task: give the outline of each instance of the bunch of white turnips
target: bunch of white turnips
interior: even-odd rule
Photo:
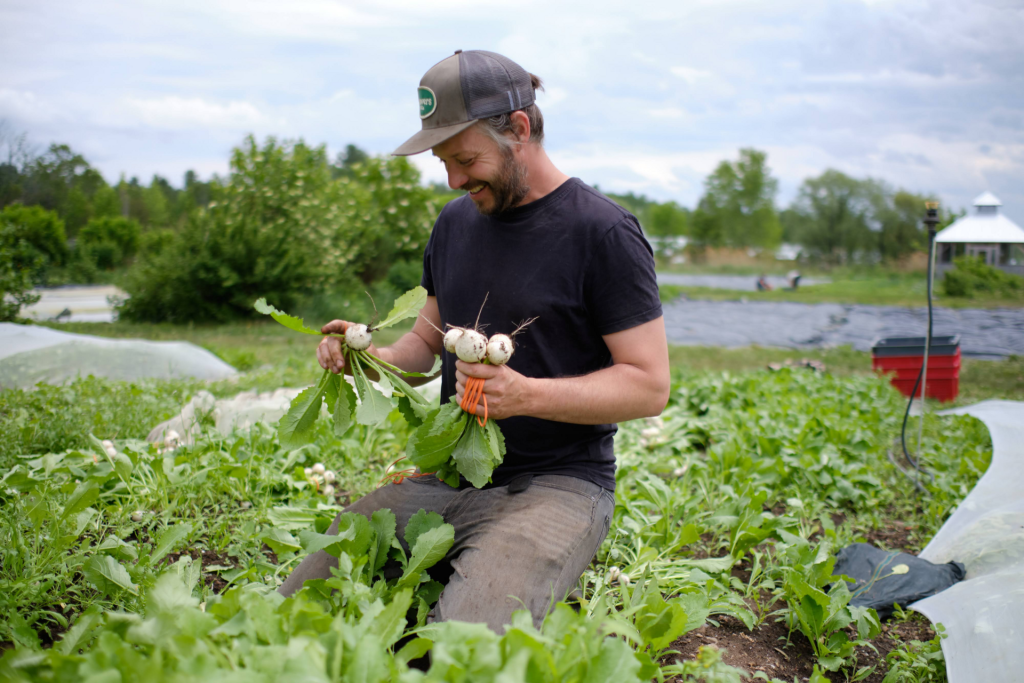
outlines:
[[[323,463],[317,463],[310,467],[304,468],[304,473],[307,479],[314,487],[318,491],[327,496],[333,496],[335,489],[333,484],[336,480],[336,473],[326,468]]]
[[[510,335],[502,334],[496,334],[488,338],[479,331],[469,328],[452,327],[444,335],[443,344],[448,353],[453,353],[461,360],[468,363],[486,363],[498,366],[506,364],[512,356],[514,346]]]

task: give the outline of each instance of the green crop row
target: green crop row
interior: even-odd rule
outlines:
[[[677,661],[673,647],[679,636],[729,617],[753,629],[778,620],[812,645],[816,677],[826,670],[860,681],[874,670],[857,658],[879,633],[875,612],[851,606],[845,583],[832,577],[833,551],[896,519],[912,531],[910,543],[922,546],[987,468],[991,446],[984,425],[970,417],[927,418],[923,454],[926,494],[914,497],[913,484],[892,464],[903,399],[883,380],[786,369],[778,372],[684,374],[661,418],[625,423],[617,437],[617,504],[609,536],[582,579],[574,606],[560,605],[538,630],[524,612],[502,636],[476,624],[427,624],[424,617],[442,588],[423,572],[444,554],[447,524],[432,518],[418,531],[433,534],[421,549],[415,537],[395,540],[394,520],[349,518],[338,538],[322,533],[345,504],[378,486],[386,466],[400,455],[411,430],[397,410],[379,427],[358,426],[339,440],[325,418],[317,423],[314,443],[299,449],[282,448],[275,427],[261,424],[226,438],[209,429],[193,445],[149,444],[133,422],[109,446],[92,437],[54,454],[17,454],[0,482],[0,636],[10,646],[0,663],[0,677],[20,680],[119,680],[176,680],[206,678],[402,681],[740,680],[741,670],[725,665],[716,650],[703,650],[697,660]],[[343,559],[335,577],[283,600],[274,590],[305,554],[324,548]],[[144,413],[157,396],[125,388],[119,411]],[[318,462],[336,474],[332,492],[305,471]],[[402,578],[384,579],[378,566],[389,555],[404,567]],[[74,386],[19,395],[25,403],[76,391]],[[907,656],[891,658],[891,666],[908,668]]]

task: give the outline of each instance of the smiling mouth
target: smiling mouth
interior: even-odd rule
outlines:
[[[486,186],[486,184],[481,184],[481,185],[468,189],[469,194],[474,196],[480,193]]]

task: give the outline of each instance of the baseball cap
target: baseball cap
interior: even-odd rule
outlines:
[[[393,151],[393,155],[414,155],[425,151],[458,134],[480,119],[503,114],[522,109],[534,103],[535,95],[529,73],[513,61],[496,53],[477,50],[466,51],[458,50],[454,54],[434,65],[422,78],[418,89],[419,111],[422,129]]]

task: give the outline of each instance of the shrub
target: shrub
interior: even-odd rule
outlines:
[[[42,257],[23,240],[15,245],[5,244],[5,239],[0,239],[0,322],[9,322],[17,320],[21,308],[37,302],[40,296],[32,293],[32,272],[38,269]],[[1,230],[6,232],[8,228],[4,226]]]
[[[358,198],[361,210],[353,214],[339,236],[343,242],[356,248],[350,263],[351,270],[365,283],[375,282],[385,277],[394,263],[404,260],[421,262],[423,252],[439,207],[435,205],[434,191],[419,184],[420,173],[405,157],[389,158],[370,158],[351,167],[351,175],[338,180],[348,194]]]
[[[0,246],[10,252],[9,258],[19,258],[19,267],[23,269],[31,263],[31,280],[37,284],[45,284],[47,271],[50,267],[63,265],[66,261],[68,253],[64,223],[55,212],[48,211],[38,206],[28,206],[14,204],[6,207],[0,212]]]
[[[92,219],[80,230],[76,245],[76,251],[80,252],[83,258],[94,263],[99,269],[110,270],[125,265],[130,258],[135,255],[139,248],[141,228],[138,222],[133,219],[121,217],[102,217]]]
[[[232,156],[230,176],[226,184],[213,187],[213,199],[207,209],[192,211],[178,238],[139,260],[124,284],[130,296],[119,312],[125,318],[141,321],[222,321],[252,314],[252,303],[262,295],[280,307],[294,306],[301,293],[333,279],[330,264],[341,260],[332,236],[341,216],[324,149],[307,147],[303,142],[280,144],[272,137],[260,148],[251,137]]]
[[[142,233],[139,246],[139,253],[144,255],[153,256],[158,255],[165,249],[171,248],[177,236],[175,231],[167,228],[152,229]]]
[[[981,257],[963,256],[955,260],[955,269],[946,272],[943,281],[943,290],[946,296],[968,298],[973,297],[976,292],[986,293],[990,295],[1012,297],[1024,293],[1024,278],[1010,274],[986,264]]]
[[[135,321],[221,321],[253,315],[252,303],[261,296],[279,308],[294,309],[311,295],[351,289],[360,279],[365,285],[383,279],[393,262],[420,258],[433,218],[432,192],[420,186],[418,172],[406,159],[372,159],[354,166],[351,175],[333,179],[324,147],[309,147],[301,141],[280,143],[271,137],[260,147],[251,136],[232,154],[231,173],[225,184],[212,186],[212,200],[206,209],[193,210],[178,236],[150,251],[148,244],[123,284],[131,297],[120,307],[120,316]]]

